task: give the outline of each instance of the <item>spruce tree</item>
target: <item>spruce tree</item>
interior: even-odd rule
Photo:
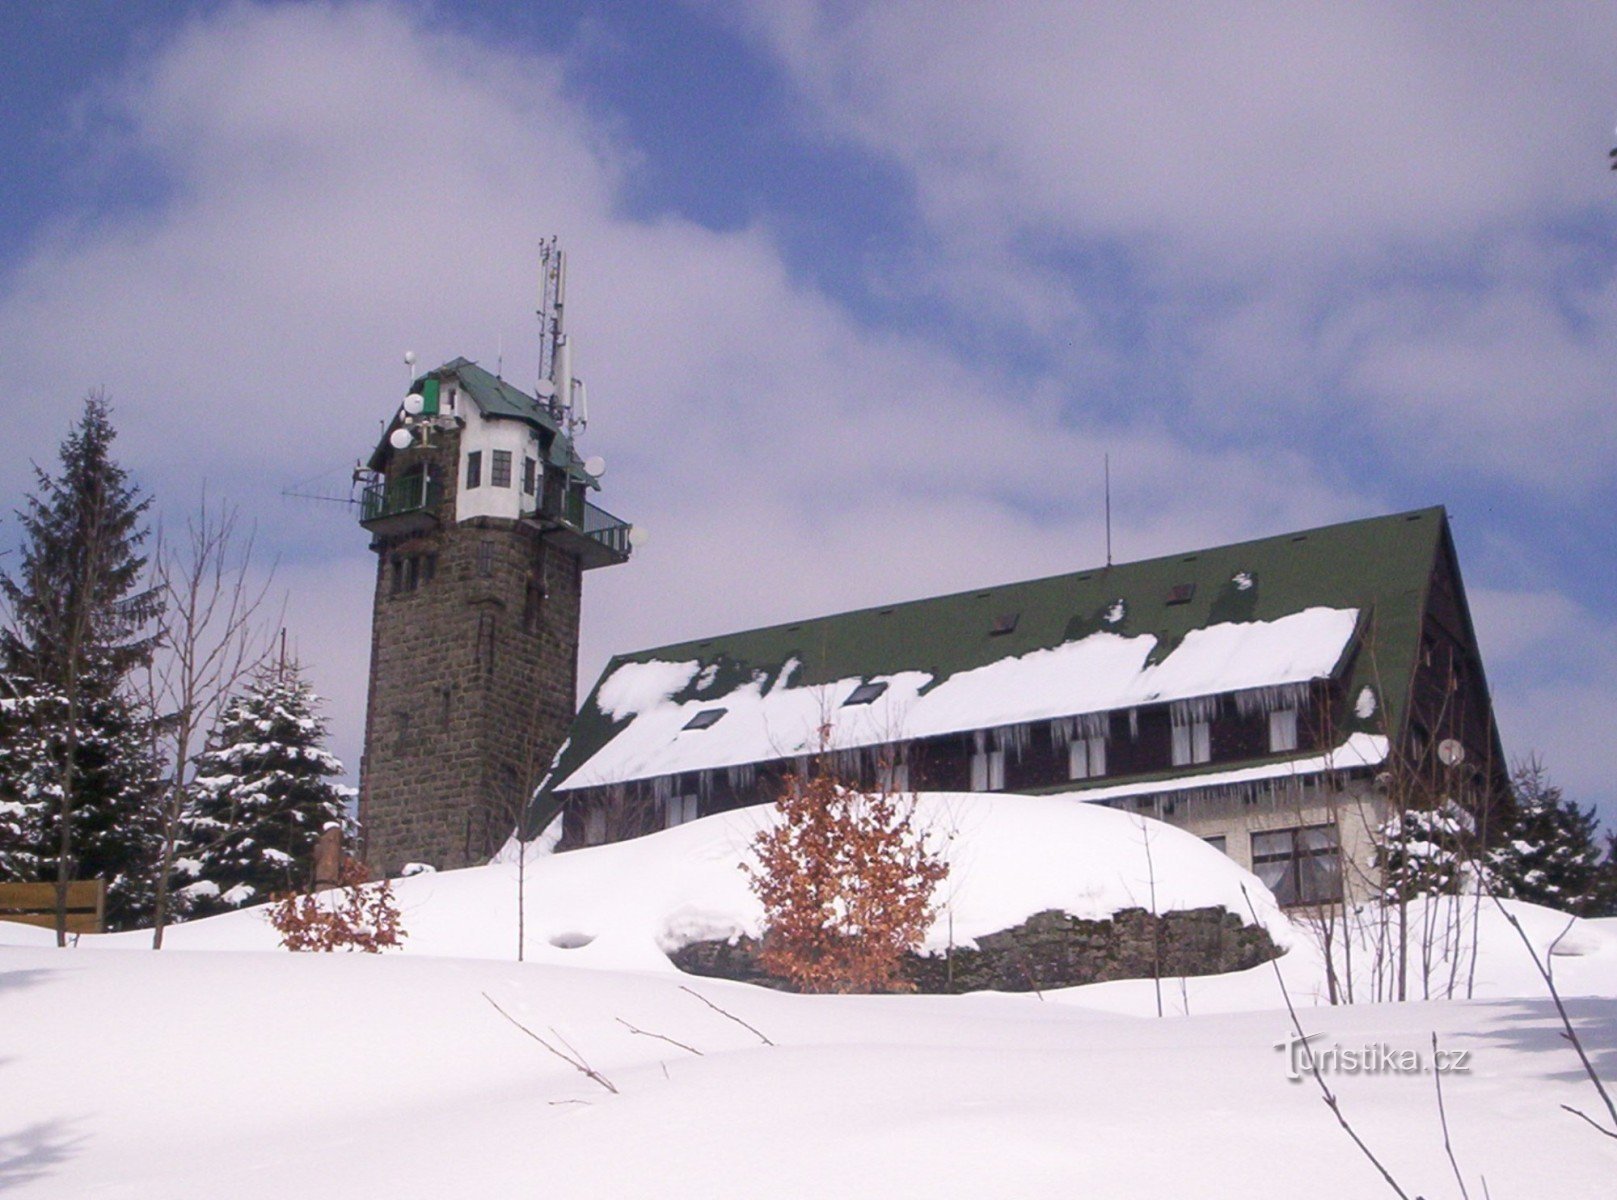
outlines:
[[[1594,809],[1585,810],[1563,796],[1562,790],[1551,782],[1539,759],[1533,758],[1518,766],[1512,777],[1514,809],[1491,859],[1501,894],[1577,914],[1588,916],[1601,875],[1601,851]]]
[[[149,915],[154,892],[153,868],[159,833],[156,799],[159,773],[145,716],[128,692],[130,674],[149,660],[153,643],[144,630],[157,614],[152,593],[142,588],[146,510],[150,504],[110,455],[115,434],[106,400],[93,394],[60,449],[60,473],[54,477],[36,467],[36,491],[17,515],[24,536],[17,570],[0,576],[0,589],[9,610],[9,626],[0,632],[0,662],[13,696],[28,698],[7,723],[5,752],[0,754],[0,797],[31,807],[29,852],[38,878],[60,884],[99,877],[108,881],[107,916],[111,928],[131,927]]]
[[[332,781],[343,773],[343,764],[323,748],[328,726],[318,712],[319,700],[296,663],[268,666],[224,706],[209,746],[196,760],[196,797],[184,821],[184,852],[176,866],[187,882],[178,890],[194,915],[209,915],[308,886],[316,840],[333,823],[349,833],[346,802],[353,790]]]

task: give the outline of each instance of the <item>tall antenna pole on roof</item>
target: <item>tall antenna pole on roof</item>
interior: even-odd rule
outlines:
[[[1108,568],[1113,564],[1110,486],[1109,452],[1106,452],[1103,459],[1105,511],[1106,553],[1106,564]]]
[[[553,236],[542,241],[540,247],[541,269],[539,317],[542,337],[538,394],[557,418],[566,419],[569,435],[583,427],[587,419],[576,399],[580,385],[572,376],[570,339],[565,328],[566,255],[559,247],[557,238]]]

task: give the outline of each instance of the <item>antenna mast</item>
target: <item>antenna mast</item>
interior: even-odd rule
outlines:
[[[554,235],[540,243],[541,276],[539,318],[541,326],[541,346],[538,393],[548,404],[553,415],[566,421],[570,436],[587,424],[587,414],[581,401],[582,383],[572,376],[570,339],[565,328],[566,257]]]
[[[1109,451],[1103,457],[1105,510],[1106,554],[1106,564],[1109,569],[1113,563],[1111,509],[1109,458]]]

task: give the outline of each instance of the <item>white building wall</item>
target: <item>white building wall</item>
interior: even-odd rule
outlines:
[[[518,518],[525,509],[534,508],[533,498],[523,493],[523,459],[540,457],[537,438],[530,426],[518,420],[487,420],[472,403],[462,403],[459,414],[465,423],[460,435],[456,520],[462,522],[478,517]],[[495,451],[507,451],[513,457],[508,486],[496,487],[492,481]],[[480,482],[476,488],[467,488],[468,461],[473,453],[481,454]]]

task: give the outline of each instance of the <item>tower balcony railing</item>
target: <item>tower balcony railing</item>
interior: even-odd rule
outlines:
[[[419,512],[429,512],[437,506],[441,498],[441,484],[422,473],[375,481],[365,487],[362,493],[360,522],[364,524],[390,517]]]
[[[587,501],[585,501],[581,531],[588,537],[604,546],[615,554],[626,558],[630,552],[630,524]]]

